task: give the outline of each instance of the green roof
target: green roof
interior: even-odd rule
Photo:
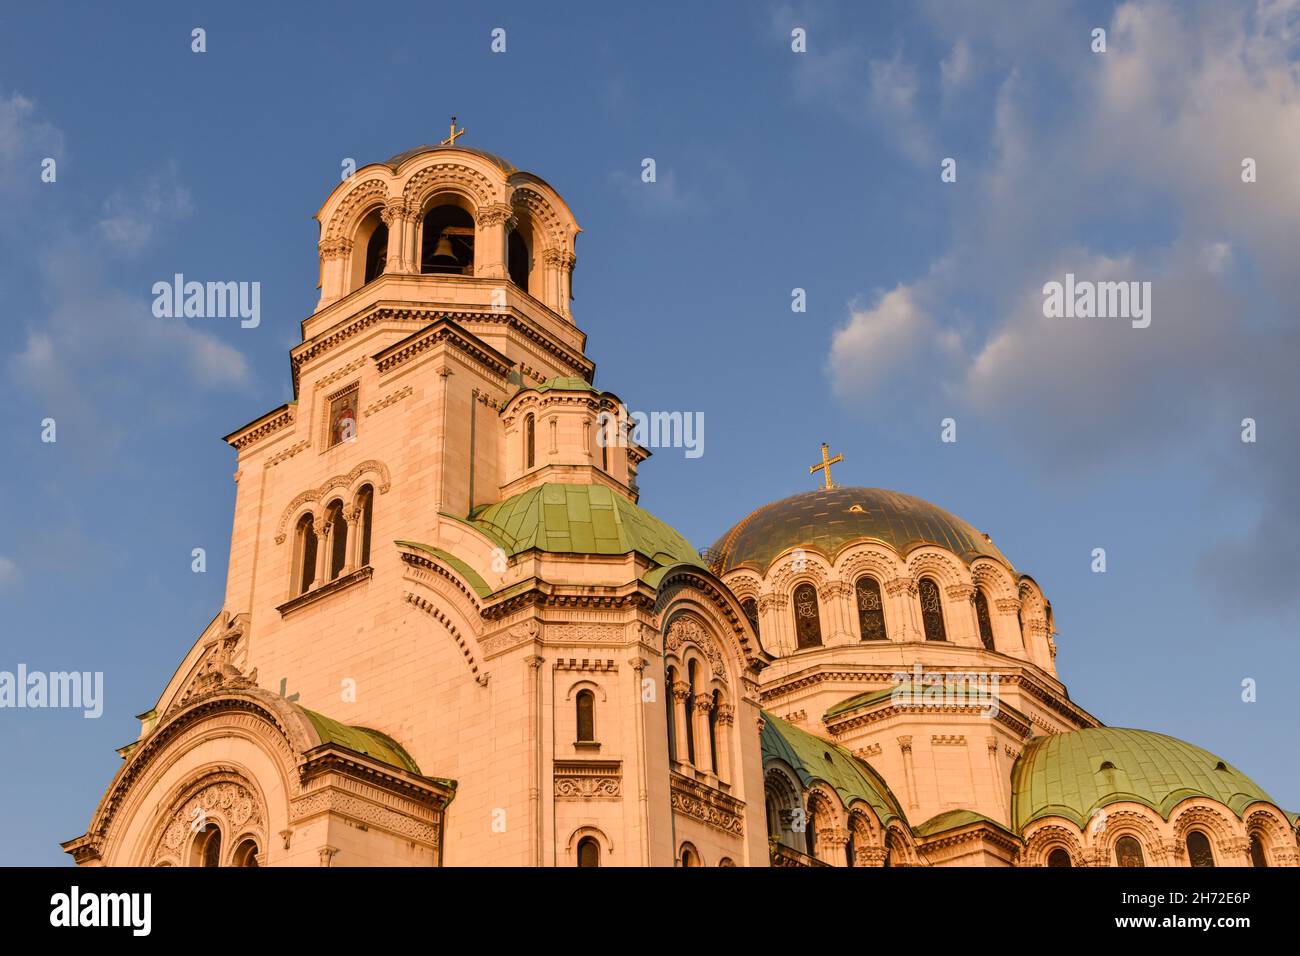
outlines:
[[[865,762],[842,747],[807,732],[767,712],[763,712],[764,725],[761,735],[761,750],[764,764],[774,760],[782,760],[796,771],[804,788],[819,780],[834,788],[847,809],[856,801],[866,801],[884,826],[894,819],[907,823],[901,807],[883,779]]]
[[[477,509],[469,520],[479,530],[500,544],[510,557],[534,549],[551,553],[622,555],[635,552],[662,566],[686,563],[704,567],[697,553],[676,530],[605,485],[546,483],[499,502]]]
[[[585,391],[598,394],[601,392],[583,378],[575,376],[560,376],[546,379],[541,383],[532,387],[535,391],[543,392],[554,390]]]
[[[395,544],[432,555],[456,570],[463,577],[468,581],[480,598],[486,598],[492,595],[493,590],[472,566],[449,552],[441,549],[411,541],[397,540]]]
[[[301,708],[317,731],[323,744],[334,744],[357,753],[367,756],[393,767],[419,775],[419,768],[407,752],[393,739],[375,730],[347,725],[313,711]]]
[[[1167,820],[1176,805],[1189,797],[1204,796],[1222,803],[1240,817],[1249,805],[1261,801],[1276,805],[1272,798],[1248,777],[1209,752],[1184,741],[1155,732],[1116,728],[1092,728],[1034,738],[1017,761],[1012,771],[1013,819],[1018,832],[1040,817],[1063,816],[1082,828],[1096,809],[1119,802],[1135,802],[1151,808]]]
[[[957,809],[941,813],[917,826],[913,832],[918,836],[925,837],[974,824],[986,824],[1006,833],[1016,836],[1005,825],[979,813],[966,809]]]

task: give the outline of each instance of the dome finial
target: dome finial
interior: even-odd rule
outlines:
[[[450,133],[448,138],[443,140],[439,145],[449,145],[454,146],[456,140],[459,136],[464,135],[464,129],[457,130],[456,125],[456,115],[451,115]]]
[[[821,449],[822,463],[811,466],[809,470],[810,474],[814,474],[820,470],[824,470],[825,490],[832,490],[835,486],[832,481],[830,465],[843,461],[843,454],[838,454],[833,458],[829,456],[828,444],[824,442],[821,445]]]

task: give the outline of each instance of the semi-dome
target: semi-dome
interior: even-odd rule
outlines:
[[[1116,728],[1093,728],[1034,738],[1017,760],[1012,773],[1013,817],[1018,832],[1038,818],[1057,816],[1067,818],[1082,828],[1096,810],[1114,803],[1132,802],[1147,806],[1167,820],[1176,804],[1193,797],[1206,797],[1227,806],[1240,817],[1249,805],[1261,801],[1276,805],[1270,796],[1248,777],[1212,753],[1184,741],[1155,732]]]
[[[508,175],[518,172],[517,168],[501,156],[482,150],[467,146],[444,144],[426,144],[412,148],[395,155],[384,161],[384,165],[388,166],[395,171],[409,159],[422,154],[442,150],[468,152],[482,157],[495,165]]]
[[[904,555],[918,547],[932,544],[946,549],[968,562],[985,555],[1010,566],[1009,562],[984,534],[956,516],[922,499],[882,488],[838,487],[800,493],[758,508],[723,535],[708,553],[713,570],[720,574],[745,565],[765,573],[775,559],[794,547],[816,551],[830,558],[846,545],[865,538],[880,541]]]

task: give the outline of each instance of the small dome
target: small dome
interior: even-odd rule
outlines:
[[[466,146],[443,144],[425,144],[405,151],[388,159],[383,163],[395,171],[406,161],[424,153],[444,150],[467,152],[477,155],[491,162],[497,166],[508,176],[518,172],[517,168],[500,156],[481,150]]]
[[[980,556],[992,557],[1010,567],[1010,563],[985,535],[952,514],[922,499],[889,490],[853,487],[838,487],[801,493],[761,507],[733,527],[708,552],[715,573],[722,574],[741,566],[750,566],[764,573],[781,554],[796,547],[817,551],[830,558],[847,544],[869,538],[887,544],[904,556],[919,546],[934,545],[947,549],[969,562]]]
[[[1094,728],[1034,738],[1016,762],[1012,772],[1013,818],[1018,832],[1039,817],[1061,816],[1083,827],[1096,809],[1119,802],[1134,802],[1147,806],[1167,820],[1174,806],[1186,799],[1203,795],[1228,807],[1240,817],[1249,805],[1261,801],[1276,805],[1272,798],[1249,778],[1212,753],[1178,739],[1150,731],[1115,728]]]

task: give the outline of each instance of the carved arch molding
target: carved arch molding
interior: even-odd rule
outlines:
[[[262,854],[266,852],[265,829],[266,814],[260,798],[248,783],[236,774],[223,774],[216,778],[211,778],[182,798],[164,818],[161,836],[157,839],[148,863],[152,866],[168,865],[185,866],[185,848],[205,823],[219,827],[223,840],[223,862],[235,846],[238,839],[252,833]]]
[[[675,618],[669,626],[666,638],[666,649],[670,652],[677,652],[687,644],[696,646],[708,660],[713,674],[725,685],[728,681],[727,670],[722,650],[712,636],[707,627],[691,616],[683,615]]]
[[[325,499],[335,490],[340,488],[347,490],[363,476],[370,475],[374,476],[377,494],[386,494],[391,486],[389,470],[383,463],[376,460],[368,460],[359,464],[347,474],[333,476],[318,487],[302,492],[293,499],[283,512],[277,527],[275,544],[283,544],[286,539],[288,522],[304,505],[314,504],[321,508],[326,504]]]

